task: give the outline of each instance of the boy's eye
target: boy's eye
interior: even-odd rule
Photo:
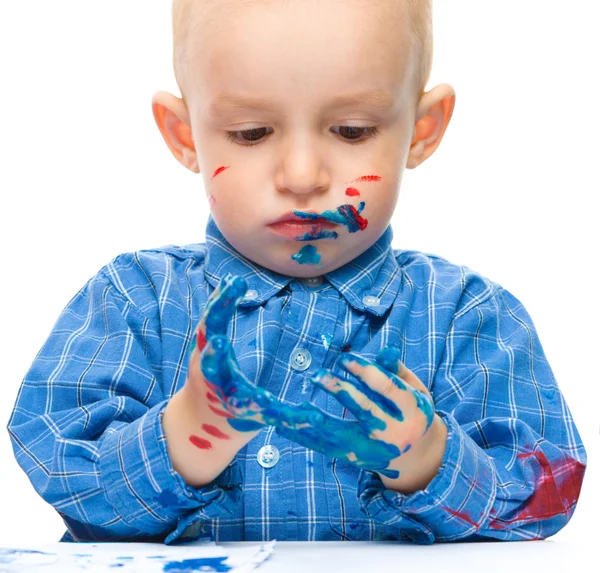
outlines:
[[[340,128],[340,135],[346,140],[355,144],[365,142],[372,137],[376,136],[379,133],[377,127],[336,126],[332,129]],[[230,131],[226,132],[226,137],[230,140],[246,146],[256,145],[266,135],[264,131],[273,130],[270,128],[254,128],[254,129],[239,131]],[[366,134],[365,138],[360,139],[362,134]],[[242,138],[240,140],[238,136]]]

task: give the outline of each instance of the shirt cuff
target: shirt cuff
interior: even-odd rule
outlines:
[[[202,520],[212,519],[233,513],[242,491],[242,476],[239,463],[236,459],[211,483],[199,488],[190,487],[174,469],[168,451],[162,420],[168,399],[151,408],[139,418],[105,435],[100,446],[100,471],[106,496],[118,515],[127,523],[145,534],[152,535],[170,532],[164,542],[171,543],[186,533],[188,537],[197,538],[201,533],[197,525],[190,536],[189,528]]]
[[[397,527],[400,539],[409,539],[418,544],[431,544],[437,541],[450,541],[463,538],[476,532],[487,521],[495,499],[497,486],[495,468],[489,456],[461,427],[452,415],[441,412],[436,412],[444,421],[448,428],[446,448],[442,462],[437,474],[424,490],[406,494],[386,489],[378,475],[374,472],[363,470],[359,476],[358,492],[359,502],[364,512],[372,518],[389,526]]]

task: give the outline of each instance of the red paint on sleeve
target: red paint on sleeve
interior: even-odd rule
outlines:
[[[346,190],[346,195],[351,196],[360,196],[360,192],[355,188],[351,187],[347,189]]]
[[[491,528],[499,530],[506,529],[508,524],[521,520],[537,520],[546,519],[561,514],[567,514],[578,500],[585,471],[585,466],[573,458],[568,458],[566,462],[558,466],[552,466],[542,451],[538,450],[519,454],[518,459],[534,458],[542,469],[536,478],[534,493],[520,509],[516,515],[509,519],[496,519],[489,524]]]
[[[459,518],[476,527],[479,527],[478,524],[473,521],[466,513],[462,512],[455,511],[447,507],[443,506],[443,508],[454,516]]]
[[[202,429],[207,433],[217,438],[222,439],[230,439],[230,436],[228,434],[224,433],[214,426],[207,424],[203,424]]]
[[[212,445],[210,441],[206,440],[195,435],[190,435],[189,440],[192,444],[200,449],[207,450],[212,449]]]

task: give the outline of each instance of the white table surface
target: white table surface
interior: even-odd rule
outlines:
[[[276,542],[274,552],[268,560],[255,570],[260,573],[290,573],[294,572],[313,573],[389,573],[393,572],[478,573],[518,573],[522,571],[527,573],[570,572],[576,573],[600,571],[600,547],[593,548],[584,543],[578,544],[548,540],[542,541],[514,542],[445,543],[426,546],[389,542]],[[238,545],[241,543],[217,543],[223,546]]]

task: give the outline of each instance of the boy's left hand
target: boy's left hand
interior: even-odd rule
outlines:
[[[436,474],[441,464],[447,437],[447,429],[440,417],[435,414],[433,399],[425,386],[414,373],[406,368],[399,360],[400,350],[395,347],[385,347],[380,351],[375,363],[366,360],[354,353],[349,352],[342,355],[338,364],[351,375],[348,380],[335,376],[330,370],[321,369],[310,380],[333,396],[356,417],[358,426],[354,428],[352,442],[347,441],[346,432],[340,432],[339,436],[328,436],[328,442],[339,438],[334,447],[339,458],[339,449],[346,442],[347,453],[345,457],[356,465],[379,472],[386,487],[401,490],[414,490],[424,488]],[[373,451],[376,448],[384,454],[379,468],[369,468],[360,458],[360,451]],[[328,454],[327,447],[321,453]]]

